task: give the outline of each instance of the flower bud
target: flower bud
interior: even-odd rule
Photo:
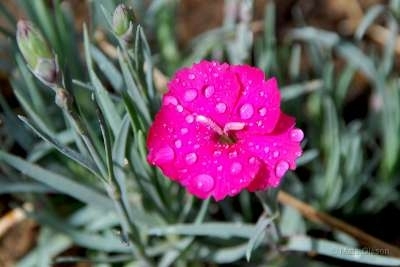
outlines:
[[[120,38],[127,43],[131,42],[133,38],[133,24],[135,21],[135,17],[133,9],[123,4],[119,4],[116,8],[113,15],[113,30],[116,35]]]
[[[36,29],[30,21],[20,20],[17,25],[17,43],[20,50],[23,56],[26,61],[28,66],[35,76],[44,83],[49,86],[54,86],[58,82],[59,76],[59,70],[56,57],[55,57],[44,38],[37,28]]]

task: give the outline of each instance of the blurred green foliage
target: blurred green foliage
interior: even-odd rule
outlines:
[[[364,257],[333,253],[355,245],[354,240],[336,235],[329,241],[305,235],[310,231],[319,227],[308,222],[293,208],[276,206],[276,190],[255,196],[245,192],[235,199],[227,199],[219,203],[195,199],[147,164],[145,141],[147,130],[159,106],[160,94],[156,89],[152,69],[156,67],[169,76],[179,67],[187,65],[204,58],[212,58],[233,63],[246,63],[258,66],[269,76],[277,76],[280,83],[284,110],[296,116],[298,125],[305,131],[304,154],[299,160],[297,172],[288,173],[282,187],[290,193],[324,211],[342,214],[377,214],[390,204],[400,210],[400,81],[395,51],[399,23],[400,1],[392,0],[388,6],[374,6],[366,12],[353,37],[345,38],[337,33],[305,25],[300,15],[296,26],[278,39],[276,9],[272,1],[266,5],[260,35],[252,32],[253,0],[226,0],[223,24],[194,38],[187,47],[179,47],[176,30],[178,1],[157,0],[149,1],[125,1],[134,7],[136,18],[133,22],[134,42],[127,43],[112,32],[112,12],[120,0],[86,1],[89,12],[83,32],[77,31],[72,7],[60,1],[20,0],[18,5],[44,36],[57,58],[64,81],[51,90],[33,76],[17,49],[15,35],[17,18],[0,2],[0,12],[8,25],[0,25],[0,31],[6,37],[0,45],[15,57],[0,59],[0,70],[10,76],[9,82],[18,101],[18,107],[9,104],[6,94],[0,94],[1,116],[0,175],[0,194],[11,194],[18,202],[32,202],[35,209],[26,212],[41,225],[37,245],[19,262],[19,266],[46,266],[61,262],[92,261],[94,266],[204,266],[208,263],[228,263],[242,266],[267,263],[273,266],[298,266],[299,262],[313,266],[328,266],[330,263],[317,262],[290,252],[315,252],[329,257],[381,266],[399,266],[399,259],[369,254]],[[360,110],[359,106],[348,100],[359,75],[368,81],[370,100],[362,103],[365,115],[349,117],[348,110]],[[389,34],[383,49],[363,43],[364,34],[378,18],[384,18]],[[65,93],[74,99],[73,105],[66,108],[56,106],[54,92]],[[72,246],[86,248],[85,253],[72,257],[61,257],[61,253]],[[113,54],[105,50],[102,42],[112,47]],[[62,194],[63,201],[57,201],[53,194]],[[100,31],[105,35],[104,41],[96,38]],[[240,16],[230,11],[239,10]]]

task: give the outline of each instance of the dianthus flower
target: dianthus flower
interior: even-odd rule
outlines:
[[[295,128],[295,119],[283,113],[280,108],[280,95],[276,78],[265,79],[264,73],[260,69],[246,65],[229,65],[225,63],[202,61],[190,67],[179,70],[168,84],[169,91],[163,96],[161,108],[155,117],[155,121],[150,128],[147,143],[149,152],[148,159],[150,163],[159,167],[166,176],[184,186],[192,194],[203,199],[211,196],[218,201],[228,196],[233,196],[245,189],[251,192],[277,186],[288,169],[295,169],[296,165],[295,161],[302,153],[300,143],[303,138],[302,130]]]

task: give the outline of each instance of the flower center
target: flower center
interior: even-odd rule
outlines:
[[[241,122],[227,122],[222,129],[219,125],[209,118],[205,116],[201,115],[197,115],[196,117],[196,121],[202,123],[207,126],[211,128],[214,132],[218,134],[218,141],[223,144],[233,144],[237,142],[236,138],[232,132],[241,130],[245,127],[245,123]]]

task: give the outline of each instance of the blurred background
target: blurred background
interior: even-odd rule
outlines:
[[[297,118],[297,125],[305,132],[304,155],[299,159],[297,171],[287,174],[281,188],[313,208],[342,220],[398,248],[400,244],[400,53],[400,1],[364,0],[224,0],[205,1],[201,0],[167,0],[141,1],[121,1],[135,8],[136,22],[141,24],[150,46],[155,71],[153,75],[157,90],[162,92],[169,77],[180,67],[189,65],[203,58],[210,58],[233,63],[245,63],[260,67],[269,76],[278,77],[283,100],[283,110]],[[31,114],[25,101],[33,101],[33,109],[42,122],[59,133],[64,127],[49,92],[29,75],[19,56],[15,41],[16,21],[22,18],[34,21],[44,33],[57,54],[61,67],[69,79],[83,81],[80,85],[90,80],[86,67],[83,43],[83,22],[87,25],[92,43],[100,52],[93,56],[99,71],[99,77],[109,92],[117,92],[114,80],[103,71],[99,54],[118,66],[116,42],[112,37],[101,7],[111,15],[119,1],[107,0],[92,1],[64,0],[45,1],[3,0],[0,4],[0,104],[0,149],[57,172],[71,175],[79,180],[82,174],[86,183],[93,183],[83,171],[66,162],[58,152],[49,150],[34,134],[17,119],[16,114]],[[32,202],[38,208],[58,207],[56,212],[62,219],[80,208],[79,204],[35,182],[26,187],[11,186],[21,181],[27,181],[23,173],[14,171],[0,160],[0,266],[12,266],[31,255],[55,229],[39,220],[13,212],[19,206]],[[279,226],[284,235],[306,234],[313,237],[331,240],[352,246],[361,246],[355,237],[304,217],[293,207],[281,203],[276,207],[280,212]],[[208,215],[209,220],[255,223],[263,210],[255,197],[245,192],[238,199],[226,199],[222,204],[211,203]],[[274,266],[350,266],[356,264],[311,253],[288,255],[283,259],[275,255],[265,255],[265,246],[255,259],[260,264],[268,263]],[[89,256],[90,248],[72,243],[50,256]],[[89,119],[94,116],[86,90],[75,89],[82,111],[87,111]],[[95,266],[90,263],[64,263],[56,266]],[[32,87],[41,92],[43,99],[39,100],[29,93]],[[207,258],[202,265],[187,266],[218,266]],[[236,266],[243,266],[248,263],[241,258]],[[194,211],[200,207],[195,200]]]

